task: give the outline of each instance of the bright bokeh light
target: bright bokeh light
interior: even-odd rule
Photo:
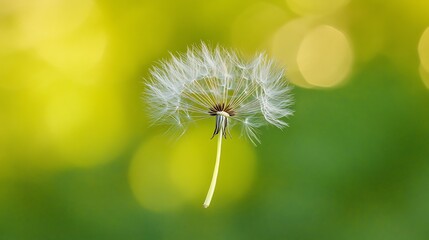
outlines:
[[[420,59],[421,65],[425,70],[427,72],[429,72],[429,26],[423,33],[420,39],[418,46],[418,51]]]
[[[329,13],[334,11],[346,5],[347,5],[350,0],[327,0],[323,1],[315,0],[286,0],[287,3],[290,8],[291,9],[295,12],[302,15],[319,15]]]
[[[299,18],[301,19],[296,19],[285,24],[277,30],[272,39],[272,42],[270,50],[271,51],[271,55],[275,57],[280,63],[286,67],[286,75],[289,80],[294,84],[303,87],[311,87],[310,83],[307,83],[298,69],[298,65],[296,60],[298,52],[299,45],[310,28],[315,25],[315,20],[311,18]]]
[[[56,39],[52,41],[46,41],[42,44],[38,45],[36,49],[40,56],[50,64],[63,72],[69,76],[73,77],[77,81],[83,83],[89,79],[89,83],[93,83],[97,80],[95,78],[91,79],[84,76],[89,74],[91,69],[92,71],[102,59],[107,43],[107,39],[105,33],[98,28],[94,32],[91,28],[86,30],[84,29],[66,37],[60,39]]]
[[[212,175],[215,160],[216,146],[216,139],[209,139],[213,130],[212,126],[208,127],[203,125],[186,133],[178,143],[172,150],[172,154],[173,158],[170,159],[170,174],[174,184],[183,196],[196,206],[202,205],[208,189]],[[244,139],[238,137],[240,133],[232,132],[233,137],[223,141],[220,167],[217,186],[215,192],[213,205],[223,205],[232,203],[238,200],[249,190],[254,176],[255,166],[255,156],[251,144]]]
[[[332,87],[337,85],[343,81],[350,72],[353,61],[353,53],[349,41],[342,32],[333,27],[325,25],[317,26],[317,20],[312,18],[300,18],[287,23],[277,31],[273,38],[271,49],[272,54],[282,63],[286,66],[286,75],[291,82],[302,87]]]
[[[24,0],[17,0],[14,10],[18,20],[19,37],[18,42],[21,47],[31,47],[49,39],[54,39],[63,36],[72,32],[80,27],[90,15],[95,5],[93,1],[89,0],[79,0],[75,1],[59,0],[32,0],[28,1]]]
[[[126,126],[120,96],[116,94],[109,88],[84,88],[72,83],[67,84],[61,84],[53,86],[55,90],[49,91],[48,99],[51,99],[46,104],[44,115],[44,119],[46,126],[45,138],[49,143],[58,153],[60,159],[51,159],[52,163],[63,162],[64,166],[86,167],[90,167],[110,161],[118,155],[125,143],[124,140],[128,135],[129,131]]]
[[[112,33],[115,26],[107,24],[100,5],[92,1],[69,1],[59,0],[19,1],[0,1],[0,16],[7,20],[0,25],[0,34],[6,37],[0,41],[0,55],[3,67],[0,71],[0,90],[5,90],[4,95],[8,107],[2,109],[2,125],[8,128],[1,134],[7,139],[4,149],[5,167],[13,158],[15,168],[1,168],[9,174],[20,174],[21,169],[57,170],[67,168],[99,166],[116,158],[126,144],[131,130],[126,115],[129,105],[125,104],[121,86],[126,86],[126,79],[135,82],[141,81],[141,76],[135,74],[143,58],[148,59],[167,41],[165,35],[169,28],[164,27],[167,20],[155,4],[141,3],[133,10],[122,11],[124,16],[114,19],[127,27],[116,28],[127,33],[142,21],[145,27],[132,37],[124,37],[125,33]],[[111,82],[113,78],[120,83],[119,87]],[[116,52],[110,50],[112,46],[120,50]],[[152,21],[157,18],[163,21]]]
[[[298,66],[302,74],[308,83],[318,87],[331,87],[339,84],[347,77],[350,72],[353,60],[352,51],[348,40],[342,32],[330,26],[324,25],[314,29],[307,34],[300,45],[297,56],[297,60]]]
[[[211,180],[215,160],[216,140],[210,140],[211,128],[203,125],[189,131],[178,140],[173,142],[164,136],[158,136],[144,142],[133,158],[129,172],[130,184],[134,194],[143,207],[155,211],[173,211],[187,203],[201,208]],[[220,168],[217,185],[214,196],[214,205],[227,205],[236,202],[247,193],[253,181],[255,170],[255,156],[251,145],[243,139],[239,138],[237,133],[233,132],[234,138],[224,141],[222,152]]]
[[[170,149],[172,145],[168,138],[163,135],[158,135],[142,143],[142,144],[135,154],[130,164],[129,173],[129,180],[132,191],[137,200],[143,207],[152,211],[163,212],[174,211],[184,204],[184,197],[175,189],[169,174],[169,160],[172,158]]]
[[[241,50],[245,51],[246,54],[253,55],[255,51],[260,51],[267,48],[269,45],[269,40],[271,36],[279,26],[281,26],[289,17],[286,15],[285,11],[271,4],[261,2],[252,5],[243,11],[237,18],[231,28],[231,36],[233,45]]]

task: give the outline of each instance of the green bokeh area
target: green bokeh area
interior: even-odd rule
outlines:
[[[424,1],[327,1],[326,6],[320,6],[317,1],[156,1],[25,1],[0,1],[0,239],[242,239],[429,239],[429,82],[421,72],[429,53],[420,51],[425,30],[429,27],[428,3]],[[211,206],[206,210],[202,206],[214,162],[215,140],[210,140],[211,134],[193,134],[200,127],[197,123],[184,139],[169,141],[163,126],[150,126],[145,102],[141,97],[150,67],[173,52],[186,50],[187,46],[203,41],[235,48],[248,57],[259,51],[274,55],[270,44],[278,29],[295,19],[310,19],[314,26],[329,25],[345,35],[351,49],[353,61],[349,72],[339,83],[328,87],[298,83],[294,87],[294,115],[288,119],[289,128],[281,130],[271,127],[260,129],[262,143],[256,147],[238,137],[224,141],[226,152],[238,159],[240,152],[234,152],[234,144],[254,159],[253,165],[241,168],[232,164],[233,171],[227,169],[228,163],[221,163],[219,183]],[[184,166],[179,169],[183,174],[178,176],[173,169],[161,170],[183,152],[191,154],[205,148],[212,149],[204,160],[209,170],[198,166]],[[132,168],[140,149],[160,136],[166,143],[142,154],[141,177]],[[195,172],[205,173],[179,184],[174,181],[187,174],[187,168],[191,177]],[[236,195],[228,197],[227,187]],[[205,187],[202,192],[195,190],[201,185]]]

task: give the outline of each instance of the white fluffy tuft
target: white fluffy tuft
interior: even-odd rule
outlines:
[[[147,82],[146,99],[153,122],[169,124],[185,131],[189,123],[205,118],[214,117],[209,114],[210,108],[217,104],[229,105],[236,115],[229,117],[229,126],[241,126],[242,132],[247,137],[255,144],[259,142],[256,130],[263,125],[271,124],[279,128],[286,126],[285,118],[292,114],[290,107],[292,100],[289,87],[284,75],[284,71],[278,67],[264,54],[259,54],[250,61],[245,61],[233,51],[227,50],[219,46],[212,48],[203,43],[198,47],[194,46],[188,49],[185,54],[171,54],[171,59],[162,62],[151,70],[151,77]]]

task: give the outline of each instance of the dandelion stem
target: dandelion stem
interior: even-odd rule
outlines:
[[[222,144],[223,132],[224,131],[223,127],[220,127],[220,131],[218,136],[217,151],[215,165],[213,174],[210,186],[205,200],[203,205],[205,209],[206,208],[210,206],[211,200],[213,196],[216,185],[219,167],[220,163],[221,149]]]

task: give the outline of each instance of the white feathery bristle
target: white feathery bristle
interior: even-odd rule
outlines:
[[[209,114],[210,110],[217,104],[224,104],[224,107],[228,106],[233,113],[229,118],[229,127],[241,126],[242,133],[250,139],[254,144],[259,143],[257,129],[264,125],[273,125],[279,128],[286,126],[285,118],[293,113],[290,107],[292,100],[288,83],[284,76],[284,71],[279,67],[263,53],[256,55],[251,61],[246,61],[236,53],[218,46],[213,48],[201,42],[201,45],[188,48],[187,52],[183,54],[171,54],[171,59],[162,61],[150,70],[151,76],[147,81],[146,99],[153,122],[169,124],[185,131],[189,123],[214,116]]]

